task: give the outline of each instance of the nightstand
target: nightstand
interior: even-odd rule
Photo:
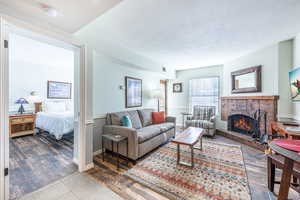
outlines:
[[[34,114],[21,114],[19,115],[11,115],[9,118],[9,128],[10,138],[15,137],[27,135],[35,134],[35,123],[36,115]]]

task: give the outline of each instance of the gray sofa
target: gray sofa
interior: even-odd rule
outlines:
[[[152,115],[153,109],[142,109],[140,110],[134,110],[121,112],[111,113],[107,114],[106,123],[103,128],[103,134],[116,134],[123,135],[128,137],[128,159],[136,160],[157,147],[162,144],[166,142],[171,138],[175,137],[176,117],[167,117],[165,123],[159,124],[152,124]],[[121,120],[124,115],[128,115],[131,119],[133,128],[128,128],[121,125]],[[122,143],[119,147],[119,151],[122,155],[127,157],[126,152],[126,144]],[[111,145],[108,141],[104,141],[104,145],[106,149],[111,150]],[[114,146],[114,151],[116,148]]]

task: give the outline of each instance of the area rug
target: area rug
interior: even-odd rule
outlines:
[[[162,147],[144,160],[126,172],[124,175],[143,185],[144,185],[165,196],[170,199],[178,199],[185,200],[189,199],[194,200],[215,199],[219,200],[223,199],[246,200],[251,199],[247,176],[241,148],[240,146],[217,143],[209,141],[203,141],[203,151],[198,150],[194,150],[195,167],[193,169],[181,165],[177,165],[177,145],[170,143]],[[190,149],[181,145],[181,159],[186,162],[190,162]]]

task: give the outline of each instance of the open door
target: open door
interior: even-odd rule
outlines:
[[[8,133],[8,86],[7,88],[8,82],[8,68],[6,67],[8,64],[8,42],[6,26],[6,22],[0,17],[0,40],[1,45],[0,50],[0,200],[7,200],[9,196],[8,169],[9,162],[8,159],[9,158],[8,153],[8,140],[9,142]]]

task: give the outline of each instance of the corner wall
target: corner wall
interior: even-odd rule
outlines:
[[[94,126],[93,141],[93,151],[97,153],[101,148],[101,142],[102,128],[105,123],[105,117],[107,113],[112,112],[117,112],[119,111],[130,110],[125,108],[125,76],[128,76],[136,78],[142,79],[143,97],[143,107],[131,108],[133,110],[144,108],[150,108],[157,109],[157,100],[149,98],[150,91],[154,89],[159,88],[160,84],[160,80],[167,78],[160,73],[143,70],[128,66],[128,65],[105,55],[94,50],[93,53],[93,117],[95,122]],[[124,89],[119,89],[121,85]]]
[[[223,88],[223,65],[217,65],[215,66],[204,67],[198,68],[185,70],[181,70],[177,71],[176,75],[176,79],[170,81],[168,85],[168,102],[169,108],[168,108],[170,117],[171,116],[175,116],[177,119],[177,124],[182,125],[182,117],[181,112],[186,112],[188,111],[188,107],[189,101],[188,103],[189,89],[189,80],[194,79],[192,78],[211,77],[216,76],[220,78],[220,96],[222,96]],[[173,83],[182,83],[183,85],[183,92],[181,93],[173,93]],[[217,119],[219,119],[219,115],[218,114]]]
[[[223,96],[251,96],[274,95],[278,95],[279,91],[278,86],[278,44],[272,45],[242,57],[230,62],[224,64],[224,79]],[[251,93],[231,94],[231,72],[254,66],[259,66],[257,65],[262,65],[262,92],[258,93]]]
[[[293,69],[299,68],[300,66],[300,34],[298,35],[294,38],[294,49],[293,60],[294,62]],[[299,101],[297,102],[293,102],[292,104],[293,108],[294,116],[296,119],[300,120],[300,103]]]
[[[293,48],[293,40],[287,40],[264,48],[254,52],[230,62],[224,64],[224,83],[223,92],[224,96],[255,96],[276,95],[280,95],[278,106],[278,117],[293,117],[293,112],[291,100],[290,95],[289,83],[288,78],[288,73],[291,69],[292,64]],[[251,93],[231,94],[231,72],[242,69],[258,65],[262,65],[262,92],[255,93]]]

